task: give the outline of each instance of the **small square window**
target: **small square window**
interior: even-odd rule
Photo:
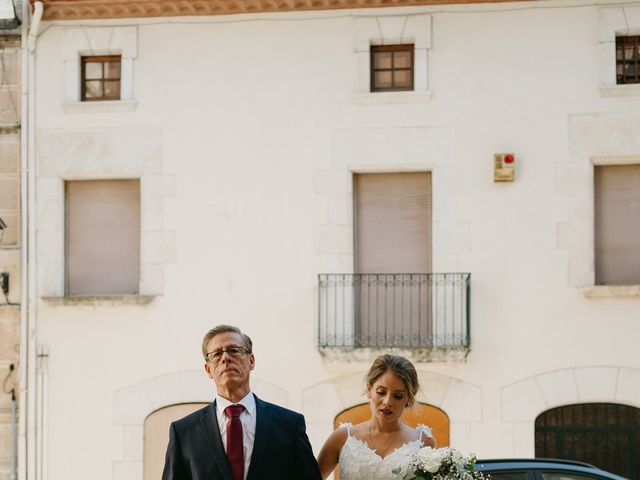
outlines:
[[[111,55],[107,56],[82,56],[81,81],[82,94],[81,97],[82,101],[120,100],[121,80],[121,56],[117,55]]]
[[[414,73],[414,45],[409,45],[371,46],[371,92],[388,91],[410,91],[414,89],[413,83]]]
[[[616,37],[616,84],[635,84],[640,83],[640,35],[634,36],[622,36]]]

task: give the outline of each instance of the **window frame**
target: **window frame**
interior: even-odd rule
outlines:
[[[370,86],[371,92],[387,92],[414,91],[415,79],[415,44],[395,44],[391,45],[370,45]],[[410,67],[406,68],[394,68],[395,52],[409,52],[410,56]],[[377,53],[391,52],[391,68],[375,68],[375,57]],[[396,87],[394,80],[394,73],[398,71],[410,71],[410,85],[407,87]],[[391,73],[391,87],[377,87],[375,83],[375,78],[376,72],[383,72],[387,71]]]
[[[622,164],[610,163],[604,164],[594,164],[592,173],[593,230],[593,247],[594,287],[628,287],[640,285],[640,278],[628,280],[623,280],[619,279],[625,275],[619,272],[611,278],[611,266],[619,264],[614,261],[604,259],[602,250],[606,247],[611,247],[610,240],[610,236],[607,236],[608,241],[603,242],[601,231],[604,227],[605,219],[610,218],[603,212],[606,212],[605,203],[603,197],[613,194],[612,190],[607,190],[603,182],[604,175],[612,176],[611,170],[626,167],[636,169],[640,169],[640,164],[636,163],[626,163]],[[626,211],[622,213],[628,216],[632,215]],[[619,191],[619,187],[615,190]]]
[[[640,35],[617,35],[615,40],[616,42],[616,52],[615,56],[616,68],[616,85],[629,85],[640,84]],[[635,73],[633,81],[627,81],[627,77],[624,72],[627,65],[633,65],[635,68]],[[635,47],[636,56],[629,61],[624,56],[625,47],[631,46]],[[617,73],[620,67],[622,67],[622,74]]]
[[[141,178],[108,178],[104,179],[76,179],[64,181],[64,297],[99,297],[131,295],[140,296],[142,248],[141,238],[142,226],[142,209]],[[135,199],[137,210],[126,208],[127,213],[132,217],[124,219],[123,224],[130,223],[134,219],[131,237],[134,241],[135,255],[135,262],[118,262],[118,267],[129,266],[130,270],[119,268],[126,271],[125,275],[118,278],[116,290],[109,284],[93,278],[89,279],[90,287],[78,287],[80,278],[87,276],[86,259],[91,258],[81,254],[86,253],[86,246],[91,243],[93,251],[96,247],[94,243],[78,239],[86,236],[87,223],[95,222],[95,218],[90,222],[86,221],[87,211],[78,211],[79,198],[89,195],[91,202],[84,202],[84,206],[89,205],[96,207],[95,198],[104,195],[106,188],[105,184],[111,184],[111,188],[117,188],[131,190]],[[101,213],[91,211],[92,217],[99,217]],[[96,267],[96,262],[90,263],[90,267]],[[124,203],[118,203],[116,207],[122,207]],[[72,249],[76,252],[72,260]],[[108,206],[113,208],[113,203]],[[92,290],[97,285],[98,289]],[[76,190],[71,193],[70,189]],[[135,281],[130,280],[135,277]]]
[[[80,74],[81,92],[80,101],[83,102],[118,101],[122,99],[122,55],[85,55],[81,56],[80,67]],[[98,79],[86,79],[86,65],[89,63],[101,63],[102,67],[102,77]],[[87,81],[101,81],[103,94],[101,97],[87,98]],[[104,68],[106,63],[116,63],[116,60],[119,65],[118,74],[118,78],[105,78],[104,73]],[[118,81],[118,96],[104,96],[104,85],[106,81]]]

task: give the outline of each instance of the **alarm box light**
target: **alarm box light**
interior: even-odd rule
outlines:
[[[515,155],[512,153],[498,153],[494,155],[494,182],[511,182],[515,180]]]

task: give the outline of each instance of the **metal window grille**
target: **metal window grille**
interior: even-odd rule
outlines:
[[[320,348],[357,348],[361,347],[408,348],[443,348],[470,347],[470,273],[399,273],[395,274],[319,274],[319,319],[318,344]]]
[[[633,480],[640,480],[640,409],[625,405],[606,403],[587,403],[570,405],[554,408],[542,413],[535,421],[535,457],[562,458],[586,462],[603,469]]]
[[[640,36],[637,35],[633,36],[622,36],[616,37],[616,84],[631,84],[640,83]]]

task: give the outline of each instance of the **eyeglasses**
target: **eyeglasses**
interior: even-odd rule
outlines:
[[[207,353],[206,357],[207,361],[215,364],[220,362],[224,353],[227,353],[230,357],[234,358],[238,358],[244,354],[248,352],[246,348],[242,347],[231,347],[226,349],[218,350]]]

